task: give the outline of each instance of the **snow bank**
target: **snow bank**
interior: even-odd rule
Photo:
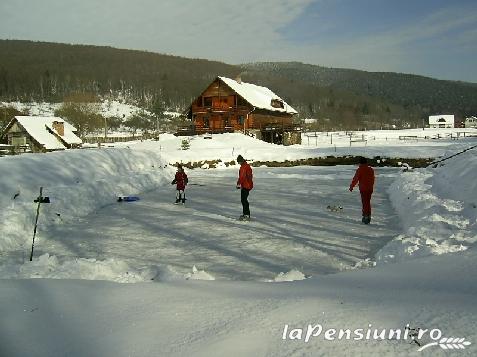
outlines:
[[[215,280],[215,277],[203,270],[198,270],[195,265],[194,265],[191,273],[187,273],[185,276],[186,279],[195,280]]]
[[[386,262],[406,260],[422,256],[433,255],[462,251],[472,247],[477,241],[477,183],[474,179],[477,174],[477,158],[474,152],[468,152],[447,161],[435,169],[424,169],[411,172],[403,172],[400,176],[388,189],[392,203],[398,214],[404,227],[404,233],[398,236],[378,252],[377,257],[378,262]]]
[[[306,279],[305,275],[301,272],[295,269],[293,269],[286,273],[281,272],[275,277],[273,281],[276,282],[287,282],[291,281],[304,280]]]
[[[101,207],[116,203],[117,196],[134,195],[153,189],[169,180],[174,169],[166,166],[158,153],[137,151],[125,147],[116,149],[76,150],[39,154],[28,154],[19,156],[5,157],[0,160],[0,222],[0,251],[21,250],[31,242],[37,206],[33,201],[38,197],[40,187],[43,187],[43,196],[49,196],[51,203],[41,204],[38,226],[39,232],[51,225],[62,224],[90,213]]]
[[[146,269],[139,270],[129,266],[126,262],[115,259],[109,259],[102,261],[94,259],[77,258],[73,260],[61,261],[55,256],[45,254],[28,262],[20,264],[7,264],[0,266],[0,275],[5,279],[18,278],[22,279],[37,278],[62,279],[108,280],[123,283],[134,283],[153,280],[158,274],[158,270],[153,267]]]
[[[191,272],[184,274],[179,273],[169,266],[162,266],[152,265],[147,267],[139,268],[120,259],[104,259],[106,260],[79,258],[71,259],[58,257],[53,255],[45,254],[35,258],[30,262],[25,254],[21,260],[19,257],[6,257],[0,265],[0,276],[4,279],[29,279],[33,278],[54,279],[70,279],[99,280],[112,281],[122,283],[131,283],[159,281],[164,282],[168,282],[188,280],[215,280],[215,277],[203,270],[198,270],[194,265]]]

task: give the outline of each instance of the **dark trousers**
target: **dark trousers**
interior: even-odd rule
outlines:
[[[362,204],[362,212],[363,216],[371,216],[371,197],[373,192],[371,191],[360,191]]]
[[[248,198],[250,190],[243,188],[241,188],[241,201],[243,209],[243,215],[247,215],[250,216],[250,212]]]

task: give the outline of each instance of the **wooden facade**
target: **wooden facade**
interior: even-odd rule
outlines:
[[[209,133],[242,132],[252,134],[260,139],[279,144],[289,144],[288,140],[284,139],[286,132],[300,132],[293,122],[293,117],[294,113],[279,111],[275,111],[254,107],[247,99],[242,97],[218,77],[194,101],[188,109],[187,116],[190,121],[190,125],[179,130],[178,135],[189,135]],[[283,108],[283,104],[280,100],[272,99],[270,104],[279,108]]]
[[[16,153],[29,151],[32,152],[46,152],[45,148],[39,143],[15,120],[6,127],[2,137],[6,139],[6,141],[13,149]]]

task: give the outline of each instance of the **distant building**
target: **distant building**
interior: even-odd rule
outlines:
[[[465,120],[465,128],[477,128],[477,117],[475,116],[470,116],[472,117],[467,117]]]
[[[192,122],[189,127],[181,128],[178,133],[186,135],[204,133],[245,132],[267,142],[287,145],[301,143],[301,129],[293,124],[293,116],[298,112],[269,89],[265,87],[243,82],[239,77],[235,80],[224,77],[217,77],[192,103],[186,112],[187,118]]]
[[[306,119],[302,119],[302,124],[304,132],[305,131],[316,131],[318,130],[320,126],[320,122],[319,119],[311,118],[304,118]]]
[[[2,139],[7,138],[6,142],[13,147],[16,152],[26,151],[37,152],[45,152],[80,147],[83,141],[74,133],[78,130],[71,125],[58,117],[22,116],[15,116],[6,127],[1,136]]]
[[[454,128],[455,126],[455,116],[453,115],[432,115],[434,116],[429,116],[429,124],[430,128]]]

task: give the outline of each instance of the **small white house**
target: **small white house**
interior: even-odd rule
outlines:
[[[434,116],[429,116],[429,124],[430,128],[454,128],[455,126],[455,116],[453,115],[432,115]]]
[[[59,150],[63,150],[69,148],[76,148],[82,146],[82,140],[74,133],[78,130],[61,118],[57,117],[23,116],[15,116],[6,127],[0,138],[6,138],[8,144],[14,147],[15,151],[25,150],[29,150],[33,152],[45,152]]]
[[[465,119],[465,128],[477,128],[477,118],[476,116],[472,116]]]

